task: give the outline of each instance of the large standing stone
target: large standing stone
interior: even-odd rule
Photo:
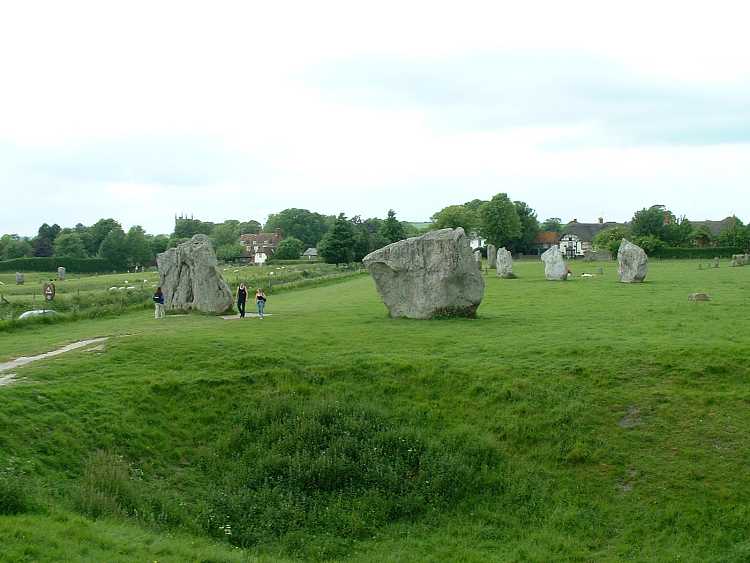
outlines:
[[[480,271],[482,270],[482,255],[481,250],[477,250],[475,251],[474,252],[474,259]]]
[[[508,279],[515,278],[513,271],[513,264],[512,253],[503,247],[496,251],[496,271],[498,277]]]
[[[462,228],[444,229],[394,243],[371,253],[364,258],[363,262],[374,279],[379,293],[389,311],[391,317],[404,317],[420,319],[427,319],[439,316],[452,316],[473,317],[482,300],[484,292],[484,280],[478,269],[466,236]]]
[[[547,280],[556,281],[567,280],[567,267],[564,261],[563,255],[558,246],[556,245],[551,247],[540,256],[545,265],[545,276]]]
[[[25,277],[23,273],[17,272],[15,274],[15,280],[17,285],[23,285],[25,282]]]
[[[488,268],[492,269],[496,268],[497,260],[497,250],[495,246],[490,243],[487,247]]]
[[[648,257],[643,249],[625,239],[623,239],[619,248],[618,255],[618,272],[620,281],[624,283],[641,283],[645,278],[648,271]]]
[[[175,310],[195,310],[212,313],[223,313],[231,307],[233,302],[232,293],[217,267],[217,259],[208,237],[202,234],[196,234],[190,240],[162,253],[157,256],[157,264],[160,275],[160,283],[164,296],[166,309]]]
[[[66,271],[65,267],[58,267],[57,272],[57,279],[61,281],[65,279]]]

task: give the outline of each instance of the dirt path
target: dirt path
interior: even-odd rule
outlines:
[[[101,343],[107,341],[109,337],[93,338],[72,343],[55,350],[34,356],[22,357],[4,363],[0,363],[0,387],[9,384],[14,380],[15,374],[2,375],[3,373],[26,365],[36,361],[53,357],[78,349],[94,344]]]

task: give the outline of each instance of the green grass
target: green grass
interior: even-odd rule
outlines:
[[[750,412],[750,320],[747,315],[750,268],[698,270],[697,262],[654,262],[645,285],[616,284],[616,265],[604,264],[605,276],[546,283],[540,263],[518,262],[515,281],[487,277],[487,291],[476,320],[389,320],[369,278],[271,296],[265,320],[228,321],[196,315],[154,321],[147,311],[131,311],[119,317],[43,326],[0,335],[0,360],[45,351],[81,338],[112,335],[103,352],[78,351],[17,370],[21,381],[0,390],[0,513],[0,543],[8,560],[245,560],[255,557],[370,561],[613,560],[747,561],[750,556],[750,476],[748,472]],[[701,290],[713,295],[710,303],[688,303],[688,294]],[[575,262],[576,274],[599,267]]]

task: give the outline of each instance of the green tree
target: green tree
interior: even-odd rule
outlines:
[[[436,229],[450,228],[455,229],[461,227],[467,234],[471,234],[476,230],[478,219],[476,211],[469,208],[464,205],[454,205],[443,208],[432,216],[433,226]]]
[[[154,254],[149,241],[143,228],[139,226],[132,226],[127,233],[125,243],[128,266],[143,265],[150,264],[154,258]]]
[[[748,248],[748,231],[743,224],[741,220],[734,216],[730,225],[720,232],[717,238],[717,242],[719,246],[727,246],[736,247],[744,249]]]
[[[665,240],[665,225],[676,220],[672,214],[662,206],[653,206],[647,209],[645,208],[636,212],[633,217],[630,226],[633,237],[642,237],[652,235],[661,240]]]
[[[232,220],[228,220],[214,227],[210,237],[215,249],[226,245],[239,244],[240,236],[240,225],[239,221]]]
[[[19,237],[16,233],[11,235],[4,235],[0,240],[0,252],[2,252],[0,258],[6,260],[25,257],[29,257],[33,255],[33,248],[31,244],[27,239]]]
[[[347,219],[343,213],[340,213],[332,228],[328,231],[320,242],[318,249],[321,256],[325,262],[336,264],[349,263],[353,261],[354,238],[353,226]]]
[[[540,228],[537,218],[536,212],[524,202],[515,200],[514,204],[521,226],[521,234],[512,243],[513,249],[517,252],[530,253],[534,240],[539,232]]]
[[[562,222],[560,218],[555,217],[553,218],[547,218],[540,226],[540,230],[546,232],[552,232],[561,233],[563,227]]]
[[[388,244],[402,240],[406,238],[406,233],[403,225],[396,217],[395,210],[389,209],[387,218],[383,222],[380,229],[380,235],[386,242]]]
[[[705,225],[701,225],[691,233],[691,239],[696,246],[701,247],[706,247],[710,245],[713,240],[713,236],[709,229]]]
[[[180,238],[189,239],[196,234],[202,234],[211,235],[215,225],[211,222],[205,222],[198,219],[183,217],[178,217],[175,219],[174,236],[176,238]]]
[[[360,216],[355,216],[350,221],[353,227],[354,233],[353,261],[357,262],[361,262],[364,257],[371,252],[381,248],[389,243],[380,235],[380,230],[384,221],[378,218],[370,218],[363,221]]]
[[[599,250],[608,250],[614,257],[617,253],[622,239],[631,237],[630,230],[624,227],[614,227],[612,228],[604,229],[595,235],[592,242],[594,249]]]
[[[63,233],[57,236],[54,243],[54,255],[58,257],[85,258],[88,256],[86,246],[79,233],[75,232],[70,233]]]
[[[93,256],[97,254],[103,241],[111,231],[118,228],[122,229],[120,223],[111,218],[106,219],[101,219],[88,228],[88,232],[90,233],[90,246],[87,248],[89,255]]]
[[[151,249],[152,254],[155,256],[165,251],[169,246],[169,236],[163,234],[159,234],[161,235],[149,236],[148,238]]]
[[[238,242],[234,242],[217,247],[215,251],[218,259],[225,261],[230,261],[235,260],[245,255],[245,247]]]
[[[667,246],[677,247],[682,246],[688,246],[691,241],[691,235],[693,231],[693,227],[689,220],[684,216],[677,220],[675,220],[664,226],[663,239]]]
[[[303,241],[293,237],[287,237],[280,242],[274,254],[274,258],[282,260],[298,260],[305,249]]]
[[[240,222],[238,228],[239,226],[239,235],[248,234],[256,234],[262,231],[262,226],[260,222],[253,220],[245,222]]]
[[[500,247],[508,247],[513,248],[512,243],[520,237],[522,226],[515,206],[505,193],[498,193],[489,201],[482,205],[479,211],[479,233],[490,244]]]
[[[127,267],[128,253],[126,235],[120,226],[111,230],[102,242],[99,252],[99,256],[109,261],[114,266],[119,269]]]
[[[633,242],[637,245],[641,247],[649,256],[653,254],[658,250],[664,247],[665,245],[664,241],[654,235],[648,235],[644,236],[634,237]]]
[[[304,209],[290,208],[269,216],[264,228],[264,232],[273,232],[279,229],[284,237],[293,237],[303,241],[306,246],[313,247],[317,245],[321,240],[329,228],[329,220],[326,216]]]

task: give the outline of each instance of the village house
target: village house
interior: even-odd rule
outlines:
[[[243,234],[240,238],[240,242],[245,248],[246,255],[251,263],[262,265],[273,255],[282,239],[282,233],[278,230],[272,233]]]
[[[574,219],[563,227],[559,243],[560,250],[566,257],[571,258],[582,257],[588,252],[595,250],[593,246],[593,238],[600,232],[607,229],[618,227],[624,227],[626,224],[613,222],[605,222],[603,218],[599,218],[598,222],[594,223],[581,223]]]
[[[540,231],[532,242],[533,252],[538,255],[542,254],[550,248],[559,244],[561,234],[553,231]]]

